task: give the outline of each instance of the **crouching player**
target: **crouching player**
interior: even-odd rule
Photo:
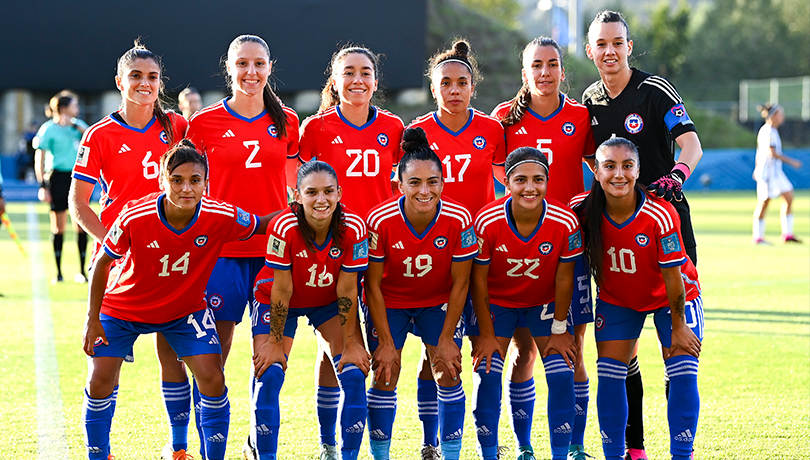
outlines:
[[[344,208],[340,202],[341,192],[334,169],[325,162],[314,160],[302,165],[298,172],[294,203],[271,221],[266,260],[266,264],[257,277],[254,302],[251,314],[253,337],[253,359],[251,441],[255,453],[246,448],[248,456],[262,460],[276,460],[280,420],[279,395],[284,380],[288,356],[291,350],[299,316],[307,316],[317,335],[321,348],[329,353],[335,368],[341,393],[339,407],[342,460],[357,459],[364,431],[367,413],[365,387],[365,379],[370,369],[370,357],[357,332],[358,273],[366,269],[368,262],[368,243],[365,223],[359,216]]]
[[[502,389],[503,358],[495,349],[506,349],[518,324],[527,324],[535,343],[541,352],[548,386],[548,418],[552,457],[556,460],[567,459],[575,416],[573,367],[578,352],[572,335],[573,327],[567,327],[568,310],[574,287],[574,265],[583,253],[579,224],[576,215],[564,205],[554,200],[545,200],[548,181],[548,159],[538,150],[531,147],[520,147],[509,154],[505,163],[507,196],[487,205],[476,215],[475,228],[479,244],[479,252],[472,270],[472,299],[479,326],[479,334],[473,354],[475,396],[473,414],[477,428],[479,451],[484,460],[498,459],[498,427]]]
[[[203,457],[208,460],[224,459],[229,426],[230,408],[221,363],[221,350],[212,315],[206,308],[205,286],[224,243],[265,232],[270,216],[259,218],[232,205],[204,197],[208,173],[205,159],[189,140],[184,140],[165,154],[161,160],[160,191],[129,203],[105,237],[101,254],[93,270],[82,347],[88,356],[88,378],[83,405],[83,415],[88,453],[90,460],[111,458],[109,440],[114,403],[113,391],[123,360],[139,335],[162,332],[174,351],[190,368],[198,382],[202,396],[201,428],[204,436]],[[125,259],[120,273],[107,287],[111,264],[121,258]]]
[[[685,252],[678,214],[670,203],[647,193],[637,182],[639,175],[639,154],[635,144],[623,138],[611,138],[599,146],[595,159],[595,178],[590,193],[578,195],[571,201],[582,222],[587,258],[598,287],[595,327],[598,355],[597,366],[598,380],[597,405],[605,458],[609,460],[623,460],[628,409],[625,385],[629,364],[646,317],[652,312],[662,348],[662,353],[670,383],[668,403],[668,419],[670,431],[670,450],[673,460],[690,459],[700,406],[697,382],[698,366],[704,322],[697,271]]]

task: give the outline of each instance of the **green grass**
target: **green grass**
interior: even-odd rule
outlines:
[[[755,200],[753,192],[689,196],[699,245],[699,269],[705,305],[706,329],[700,368],[701,413],[695,452],[698,459],[755,459],[810,458],[810,212],[810,193],[800,192],[795,204],[796,234],[807,243],[800,245],[751,246],[750,239],[751,214]],[[0,438],[0,458],[29,458],[37,455],[37,409],[32,291],[43,288],[50,300],[68,446],[71,459],[84,458],[81,402],[87,362],[80,348],[87,287],[67,281],[57,286],[32,287],[31,258],[24,258],[4,230],[0,230],[0,320],[4,331],[0,336],[0,375],[4,397],[0,399],[0,414],[11,435]],[[160,394],[156,362],[150,337],[142,337],[135,345],[136,362],[123,366],[120,393],[112,434],[113,452],[119,460],[156,458],[168,435]],[[307,325],[301,323],[282,395],[282,433],[279,449],[281,459],[317,458],[318,447],[314,403],[313,365],[316,345]],[[650,458],[668,458],[666,406],[661,380],[663,365],[652,325],[649,320],[640,340],[640,361],[645,383],[645,437]],[[239,326],[226,372],[232,406],[231,438],[227,458],[241,458],[240,448],[248,433],[248,371],[250,363],[249,328]],[[415,372],[420,347],[411,338],[405,348],[392,458],[416,458],[421,442],[415,399]],[[595,405],[596,396],[595,345],[588,343],[585,362],[592,379],[586,449],[602,459]],[[534,444],[539,458],[550,458],[544,402],[546,397],[542,367],[536,369],[538,396],[535,417]],[[40,248],[46,281],[56,275],[51,256],[46,208],[38,203]],[[77,258],[73,234],[66,236],[63,266],[67,280],[74,276]],[[26,204],[13,203],[7,207],[21,237],[27,241]],[[476,458],[472,415],[467,409],[462,459]],[[778,208],[774,205],[769,214],[769,240],[777,242],[779,230]],[[512,445],[508,420],[501,418],[501,443]],[[469,405],[472,379],[468,360],[463,375]],[[199,447],[192,427],[190,439],[192,453]],[[369,458],[365,444],[360,458]]]

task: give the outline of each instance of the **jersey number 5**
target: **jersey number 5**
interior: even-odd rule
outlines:
[[[543,144],[551,145],[552,139],[537,139],[537,149],[547,157],[549,165],[553,162],[553,153],[551,147],[543,147]]]

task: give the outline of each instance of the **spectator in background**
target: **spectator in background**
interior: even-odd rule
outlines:
[[[201,96],[198,90],[192,87],[187,87],[178,94],[178,108],[186,119],[190,119],[192,115],[198,111],[203,107]]]
[[[53,247],[57,271],[57,277],[51,282],[55,283],[63,281],[61,261],[64,233],[67,220],[68,196],[72,179],[71,175],[82,136],[88,126],[85,122],[77,118],[79,111],[78,97],[72,92],[65,90],[52,97],[46,110],[46,115],[52,118],[41,126],[33,140],[32,144],[35,149],[35,173],[40,186],[38,193],[39,200],[50,204],[50,218]],[[74,219],[74,228],[77,234],[78,248],[80,259],[80,271],[74,277],[75,282],[83,283],[87,281],[85,270],[87,235]]]
[[[782,169],[782,163],[786,163],[797,169],[803,165],[800,161],[783,154],[780,137],[777,129],[785,120],[785,110],[778,104],[768,104],[758,107],[765,122],[758,132],[757,141],[756,164],[753,176],[757,183],[757,205],[754,212],[753,233],[753,244],[770,244],[764,239],[765,229],[765,216],[770,199],[781,196],[784,201],[781,211],[781,238],[784,243],[802,243],[793,234],[793,225],[794,217],[792,211],[793,187]]]

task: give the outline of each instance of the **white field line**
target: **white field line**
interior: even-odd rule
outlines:
[[[38,459],[63,460],[70,458],[66,437],[62,398],[59,383],[58,365],[54,340],[53,325],[47,284],[39,240],[39,224],[35,206],[28,203],[27,212],[28,239],[30,252],[33,308],[34,336],[34,355],[36,371],[37,406],[37,435]]]

